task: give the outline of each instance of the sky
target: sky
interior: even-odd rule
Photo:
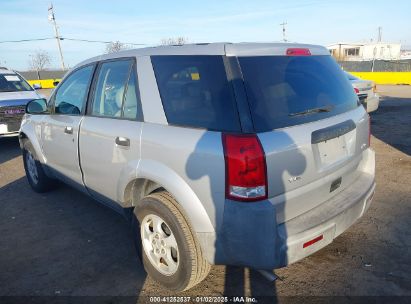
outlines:
[[[272,1],[258,0],[210,0],[206,1],[154,0],[141,1],[137,0],[53,0],[55,16],[62,37],[70,38],[142,44],[148,46],[158,45],[163,38],[183,36],[191,43],[206,42],[265,42],[282,40],[282,22],[286,21],[286,38],[290,41],[325,45],[338,42],[364,42],[377,39],[377,28],[381,25],[383,41],[402,44],[411,49],[411,0],[384,1],[376,0],[330,0],[326,1],[314,0]],[[54,37],[54,29],[47,17],[50,0],[0,0],[0,65],[21,71],[28,70],[30,56],[38,50],[46,50],[52,58],[49,68],[60,68],[61,64],[56,39],[19,43],[1,43],[5,41]],[[66,65],[72,67],[83,60],[105,52],[105,45],[101,43],[89,43],[64,40],[61,44]]]

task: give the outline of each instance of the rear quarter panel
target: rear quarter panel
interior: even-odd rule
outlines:
[[[185,211],[196,232],[214,232],[214,228],[220,223],[223,214],[225,194],[225,169],[223,149],[221,139],[221,133],[202,130],[145,123],[143,129],[141,141],[141,158],[138,170],[138,177],[148,178],[160,184],[172,194]]]

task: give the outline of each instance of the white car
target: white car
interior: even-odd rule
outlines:
[[[351,83],[360,100],[363,104],[368,113],[372,112],[377,110],[379,106],[379,95],[375,91],[375,82],[367,80],[363,80],[347,72],[344,72]]]
[[[0,68],[0,137],[13,136],[18,136],[21,121],[25,112],[25,108],[27,103],[32,100],[45,97],[36,92],[35,89],[41,88],[36,86],[32,87],[30,85],[21,75],[14,71],[1,67]]]

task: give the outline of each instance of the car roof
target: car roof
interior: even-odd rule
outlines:
[[[0,67],[0,74],[16,74],[15,72],[4,67]]]
[[[114,53],[101,55],[86,60],[73,67],[75,68],[97,61],[128,57],[154,56],[159,55],[216,55],[239,56],[280,56],[285,55],[288,48],[305,48],[309,49],[312,55],[331,55],[325,47],[317,45],[292,43],[232,43],[222,42],[220,43],[203,43],[179,45],[161,46],[143,48],[121,51]]]

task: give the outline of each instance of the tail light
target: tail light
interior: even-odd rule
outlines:
[[[358,94],[359,94],[359,89],[358,88],[354,88],[355,93]]]
[[[310,56],[311,54],[310,50],[307,48],[288,48],[286,51],[286,55],[289,56]]]
[[[256,135],[243,135],[223,134],[222,138],[225,156],[226,178],[226,197],[233,200],[246,202],[262,200],[267,198],[267,182],[266,163],[264,151],[258,138]]]

